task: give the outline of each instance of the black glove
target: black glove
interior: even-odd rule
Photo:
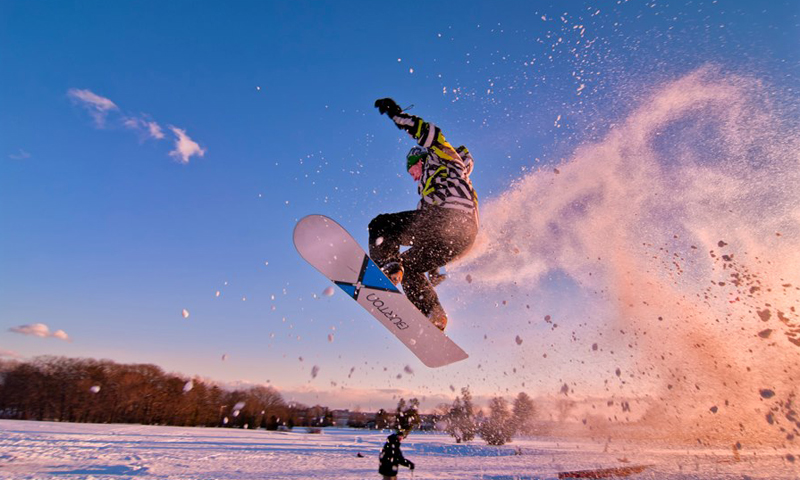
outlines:
[[[374,107],[378,108],[380,114],[387,114],[392,117],[402,112],[402,110],[393,99],[389,98],[383,98],[375,101]]]
[[[414,470],[415,468],[415,464],[413,462],[409,461],[409,466],[410,470]]]

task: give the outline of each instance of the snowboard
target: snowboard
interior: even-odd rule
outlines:
[[[295,247],[303,258],[364,308],[415,354],[424,365],[433,368],[445,366],[468,358],[467,354],[454,342],[428,320],[388,278],[349,233],[335,221],[323,215],[310,215],[301,219],[295,227],[293,237]]]

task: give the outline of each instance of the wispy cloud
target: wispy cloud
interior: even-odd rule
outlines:
[[[68,90],[68,96],[87,110],[94,120],[96,125],[101,128],[105,126],[106,118],[110,111],[118,110],[117,105],[109,99],[96,94],[87,89],[73,89]]]
[[[158,123],[154,121],[148,121],[147,124],[148,130],[151,137],[157,139],[162,139],[166,137],[162,130]]]
[[[181,163],[185,164],[189,163],[190,157],[196,155],[202,157],[205,153],[205,149],[201,148],[199,144],[194,141],[186,134],[185,130],[173,126],[169,126],[170,130],[175,134],[175,149],[168,154],[177,159]]]
[[[56,330],[55,332],[51,332],[48,326],[42,323],[33,323],[35,324],[22,325],[10,328],[9,331],[15,333],[45,338],[49,337],[56,338],[67,341],[71,341],[68,335],[62,330]]]
[[[0,357],[20,358],[23,356],[18,353],[13,351],[8,350],[0,349]]]
[[[163,141],[166,137],[166,133],[159,123],[146,114],[129,114],[123,111],[111,100],[86,89],[79,89],[73,88],[68,91],[68,96],[77,104],[84,108],[94,118],[97,128],[105,128],[107,123],[135,131],[150,138]],[[174,149],[168,154],[182,164],[188,164],[192,156],[204,156],[206,149],[201,147],[198,143],[189,137],[184,129],[170,125],[169,129],[175,136]],[[10,157],[17,159],[29,157],[20,157],[24,154],[30,155],[20,149],[20,154]]]
[[[160,125],[155,121],[151,120],[145,115],[138,117],[124,117],[123,124],[126,128],[142,132],[151,138],[158,140],[164,139],[165,135]]]
[[[22,160],[27,159],[31,157],[30,153],[22,149],[18,149],[18,153],[14,154],[9,154],[8,157],[15,160]]]

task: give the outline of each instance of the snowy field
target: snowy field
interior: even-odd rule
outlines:
[[[289,432],[123,425],[74,424],[1,420],[0,425],[0,478],[5,479],[321,479],[377,479],[377,456],[388,433],[346,429],[324,429],[321,434],[309,434],[302,427]],[[605,469],[618,474],[633,479],[800,479],[800,464],[787,460],[786,453],[771,449],[753,451],[744,449],[736,456],[731,450],[676,447],[614,441],[608,444],[556,439],[526,439],[501,447],[490,447],[479,441],[458,445],[444,434],[414,433],[403,444],[404,454],[417,464],[413,479],[489,479],[494,480],[572,478],[558,473]],[[400,478],[413,478],[409,469],[401,469]],[[582,478],[602,478],[597,473]]]

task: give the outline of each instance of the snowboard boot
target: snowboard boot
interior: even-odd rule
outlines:
[[[438,328],[442,331],[444,331],[448,321],[447,316],[444,310],[439,304],[433,307],[428,315],[428,319]]]
[[[440,273],[438,268],[432,270],[428,272],[428,277],[429,281],[433,287],[437,286],[447,279],[447,275]]]
[[[390,280],[394,285],[398,285],[402,282],[403,276],[404,271],[402,266],[399,262],[395,261],[390,261],[381,268],[383,272]]]

